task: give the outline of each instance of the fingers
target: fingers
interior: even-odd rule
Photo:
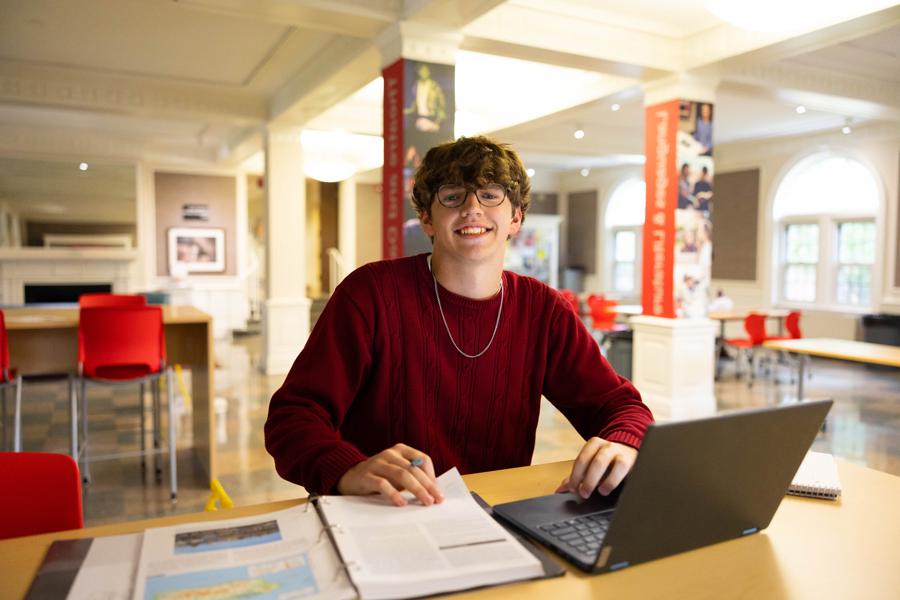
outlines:
[[[595,488],[603,495],[607,495],[617,487],[628,473],[633,465],[637,454],[636,450],[628,446],[594,437],[585,444],[575,461],[572,472],[568,479],[568,490],[579,495],[584,498],[588,498]]]
[[[569,477],[565,477],[561,482],[557,488],[554,493],[559,493],[566,492],[570,491],[569,486]]]
[[[444,498],[435,480],[433,463],[426,454],[402,444],[398,444],[371,457],[347,471],[338,483],[338,491],[345,494],[371,494],[376,493],[381,495],[397,506],[406,506],[408,502],[401,492],[406,490],[413,494],[424,506],[442,502]],[[412,466],[413,459],[421,459],[422,465]]]

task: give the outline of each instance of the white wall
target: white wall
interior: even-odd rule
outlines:
[[[592,169],[586,177],[577,172],[567,172],[559,174],[560,214],[564,216],[561,239],[561,261],[565,265],[567,241],[566,230],[566,218],[578,218],[578,215],[568,215],[568,194],[596,190],[599,205],[597,213],[597,238],[596,261],[598,272],[585,274],[585,292],[603,292],[611,289],[611,282],[607,278],[604,270],[612,250],[603,232],[607,204],[614,189],[621,183],[633,177],[643,178],[643,165],[626,165],[626,166]],[[622,300],[630,301],[635,299],[623,298]]]
[[[774,268],[773,245],[777,239],[771,222],[772,204],[779,182],[797,161],[813,153],[829,150],[850,154],[874,170],[881,182],[883,205],[878,221],[883,241],[874,279],[878,287],[875,312],[900,314],[900,289],[893,285],[895,250],[897,244],[898,164],[900,157],[900,126],[881,125],[855,128],[852,134],[844,135],[838,132],[720,145],[716,148],[716,171],[723,172],[758,168],[760,172],[760,188],[757,269],[757,282],[713,280],[712,289],[721,288],[734,299],[738,309],[767,308],[774,305],[774,290],[771,278]],[[803,315],[802,325],[805,335],[852,339],[858,337],[859,314],[844,312],[806,310]]]

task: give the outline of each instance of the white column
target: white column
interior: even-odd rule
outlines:
[[[357,196],[356,190],[357,186],[357,181],[355,177],[351,177],[339,183],[338,194],[338,218],[339,222],[338,229],[338,248],[342,255],[344,262],[344,276],[354,270],[357,265],[357,250],[356,246],[357,226],[356,210]],[[372,224],[365,224],[371,227]]]
[[[155,193],[154,170],[144,162],[138,162],[135,166],[136,204],[136,233],[135,246],[138,251],[138,256],[135,264],[132,269],[132,280],[129,292],[152,290],[158,289],[157,258]]]
[[[641,393],[643,399],[658,420],[694,418],[714,414],[717,408],[714,395],[715,337],[718,327],[715,322],[708,319],[672,319],[638,315],[630,320],[634,332],[632,366],[633,383]]]
[[[308,338],[310,327],[310,301],[306,296],[305,239],[305,180],[302,169],[302,151],[299,128],[270,128],[265,132],[266,178],[266,277],[267,298],[263,306],[262,324],[263,338],[262,368],[266,374],[282,374],[287,372]]]

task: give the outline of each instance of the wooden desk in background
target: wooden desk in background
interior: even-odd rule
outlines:
[[[897,512],[897,500],[900,496],[900,477],[837,461],[844,494],[838,502],[786,496],[768,529],[761,533],[628,568],[615,573],[591,577],[570,567],[568,574],[560,578],[500,586],[468,593],[469,598],[565,599],[610,598],[716,598],[805,599],[838,598],[895,599],[900,588],[900,517]],[[257,514],[284,508],[302,501],[292,500],[206,513],[177,516],[102,526],[81,530],[0,541],[0,598],[19,598],[24,595],[52,540],[129,533],[152,527]],[[467,486],[493,504],[552,492],[570,468],[570,461],[464,476]]]
[[[763,347],[796,355],[807,355],[856,362],[896,367],[900,368],[900,347],[888,345],[828,338],[802,338],[789,340],[773,340],[764,342]],[[798,388],[797,399],[802,400],[803,396],[805,360],[798,360]]]
[[[212,320],[209,315],[191,306],[162,306],[165,326],[167,359],[170,364],[179,364],[191,370],[192,426],[195,455],[211,479],[217,476],[214,436],[214,372]],[[9,339],[10,365],[25,375],[58,372],[74,372],[77,367],[77,342],[78,308],[9,308],[4,310]],[[27,402],[27,385],[22,400]]]

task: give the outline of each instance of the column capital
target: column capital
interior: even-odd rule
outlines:
[[[400,21],[392,24],[383,30],[375,39],[375,44],[380,49],[382,68],[389,66],[401,58],[451,65],[455,64],[456,54],[464,37],[461,31],[432,25],[408,21]]]
[[[716,89],[720,82],[720,78],[705,75],[701,76],[689,73],[676,73],[676,74],[641,84],[644,95],[644,106],[650,106],[676,99],[681,99],[705,102],[714,102]]]
[[[301,141],[302,128],[297,126],[292,126],[270,122],[264,125],[261,129],[265,145],[272,142],[287,143],[295,143],[299,145]]]

